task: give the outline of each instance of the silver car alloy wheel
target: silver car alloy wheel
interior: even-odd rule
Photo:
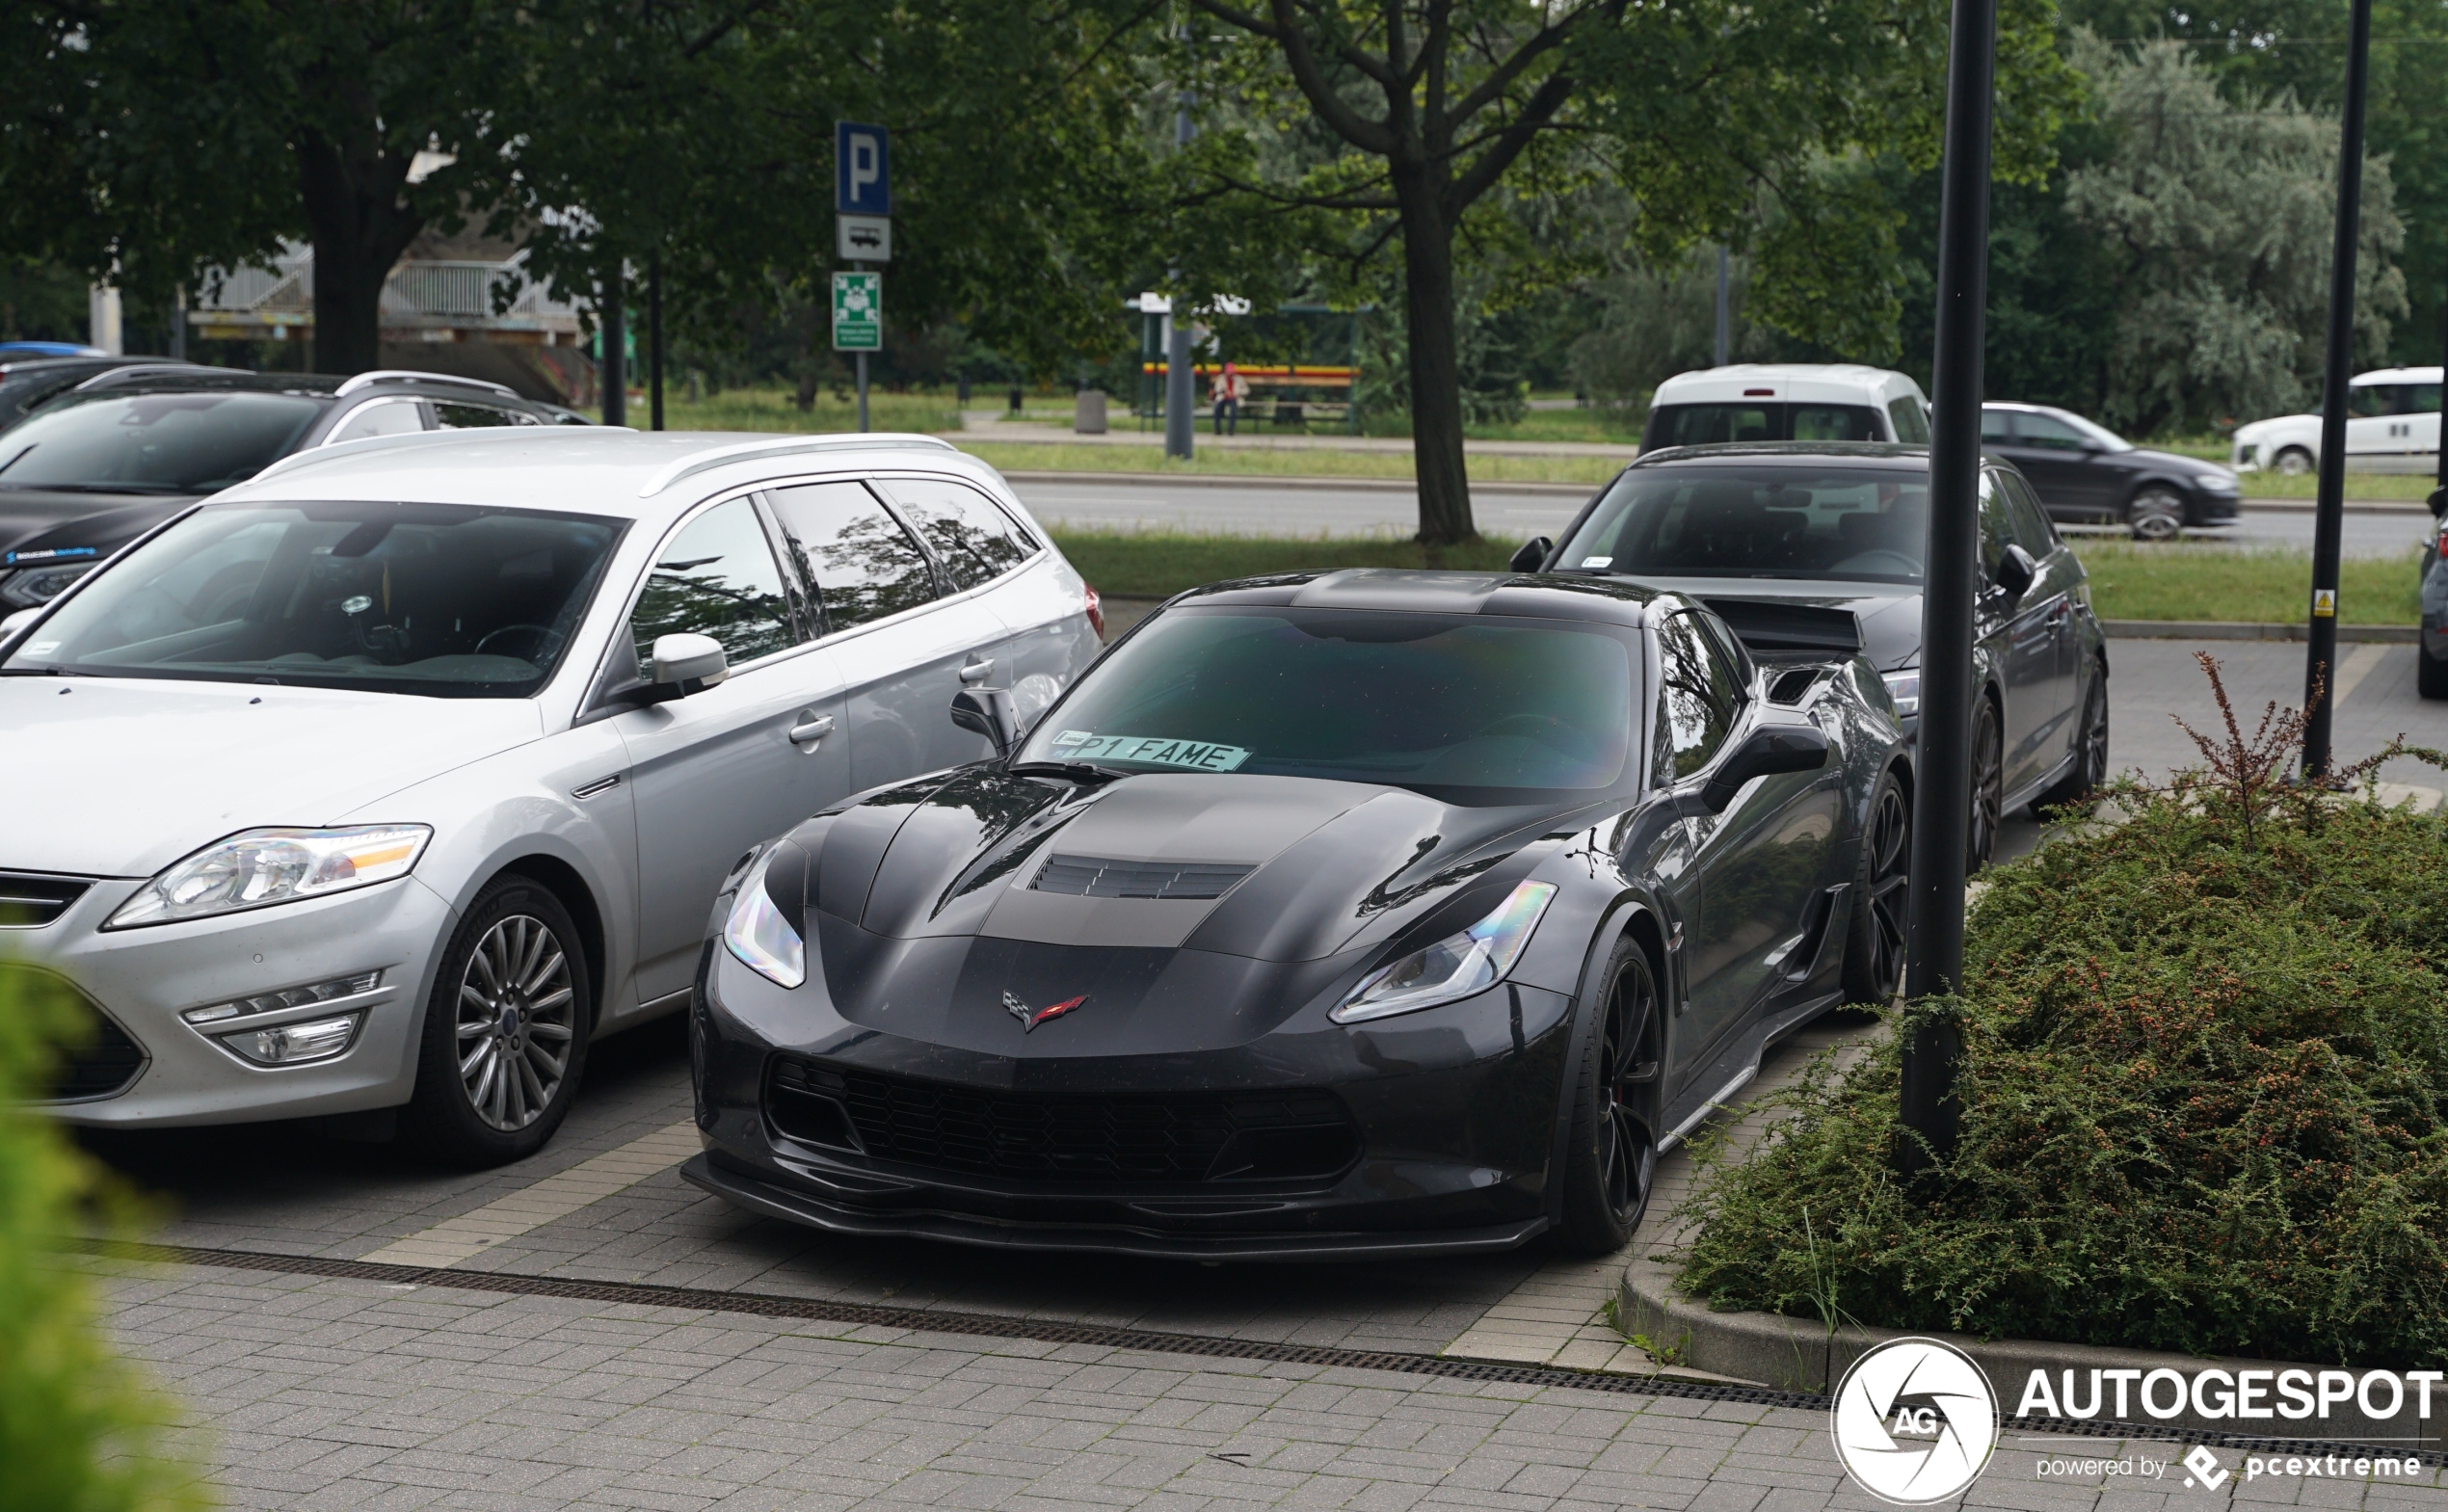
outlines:
[[[529,915],[511,915],[496,921],[476,944],[464,970],[457,1000],[456,1048],[464,1091],[479,1120],[505,1133],[524,1127],[545,1113],[562,1085],[570,1059],[574,997],[568,960],[560,940],[545,922]]]

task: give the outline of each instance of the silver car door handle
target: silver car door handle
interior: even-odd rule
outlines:
[[[789,730],[788,737],[793,744],[811,744],[819,741],[833,730],[836,722],[832,716],[820,716],[796,725]]]
[[[962,682],[971,684],[982,681],[991,676],[996,664],[994,660],[990,658],[970,663],[961,668],[959,677]]]

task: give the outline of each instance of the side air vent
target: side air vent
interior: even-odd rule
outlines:
[[[50,875],[0,872],[0,927],[40,927],[54,921],[92,885],[87,879]]]
[[[1779,674],[1771,684],[1768,696],[1770,703],[1783,705],[1798,705],[1823,674],[1823,670],[1817,668],[1798,668]]]
[[[1165,863],[1117,861],[1055,855],[1040,870],[1031,886],[1036,891],[1099,898],[1211,900],[1220,896],[1255,868],[1248,865],[1210,863]]]

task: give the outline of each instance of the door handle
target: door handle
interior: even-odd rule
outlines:
[[[959,679],[966,684],[973,684],[983,681],[993,673],[996,663],[994,659],[988,658],[971,662],[962,667],[959,673]]]
[[[831,732],[836,726],[833,716],[817,716],[794,725],[788,732],[788,738],[795,745],[812,745]]]

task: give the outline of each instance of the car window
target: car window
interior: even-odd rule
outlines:
[[[2007,444],[2012,440],[2011,424],[2012,411],[1994,409],[1984,409],[1982,413],[1982,439],[1984,444]]]
[[[1925,468],[1903,465],[1842,466],[1820,460],[1743,459],[1739,463],[1652,464],[1626,469],[1555,556],[1553,570],[1639,576],[1781,577],[1918,582],[1926,545],[1929,491]]]
[[[2396,411],[2398,388],[2394,384],[2350,385],[2347,409],[2355,417],[2375,417],[2389,414]]]
[[[947,571],[956,592],[989,581],[1031,555],[1035,547],[1001,509],[979,491],[952,480],[893,478],[883,484]]]
[[[493,428],[534,423],[532,417],[511,411],[491,406],[461,403],[436,402],[433,407],[438,427],[441,429]]]
[[[1820,404],[1794,404],[1788,408],[1791,439],[1801,441],[1876,441],[1882,439],[1875,411],[1865,406]]]
[[[1672,615],[1660,629],[1661,676],[1657,715],[1658,736],[1654,772],[1659,783],[1672,783],[1698,772],[1712,760],[1731,729],[1735,705],[1718,657],[1713,652],[1694,614]]]
[[[650,678],[652,645],[660,635],[682,632],[709,635],[723,646],[728,663],[736,666],[788,647],[794,639],[779,568],[750,499],[743,497],[723,503],[692,519],[661,550],[629,621],[642,673]]]
[[[360,406],[343,418],[327,439],[327,444],[376,437],[419,433],[426,429],[419,400],[395,398],[379,400]]]
[[[168,493],[207,493],[242,481],[291,451],[330,401],[292,394],[224,391],[148,394],[79,399],[31,416],[0,437],[0,486],[92,486]]]
[[[774,491],[770,496],[796,569],[820,600],[827,631],[835,632],[926,603],[936,596],[932,574],[923,553],[900,523],[864,485],[847,481],[805,485]]]
[[[2075,452],[2086,450],[2089,440],[2083,433],[2063,420],[2042,412],[2026,411],[2016,413],[2015,421],[2019,443],[2029,447]]]
[[[1911,444],[1928,444],[1930,439],[1927,412],[1919,402],[1909,397],[1903,397],[1888,402],[1887,409],[1894,432],[1894,438],[1898,442]],[[1986,419],[1984,411],[1984,438],[1986,435]]]
[[[1984,469],[1980,476],[1980,517],[1982,583],[1993,582],[2006,546],[2015,539],[2008,506],[1999,487],[1997,473]]]
[[[2438,383],[2406,385],[2400,388],[2402,413],[2438,413],[2442,407],[2442,385]]]
[[[2013,540],[2020,544],[2037,561],[2045,560],[2062,544],[2040,502],[2027,480],[2018,474],[2002,472],[1997,476],[2005,491],[2009,530]]]
[[[1646,444],[1655,447],[1782,439],[1782,406],[1771,404],[1692,404],[1663,406],[1655,411]]]

